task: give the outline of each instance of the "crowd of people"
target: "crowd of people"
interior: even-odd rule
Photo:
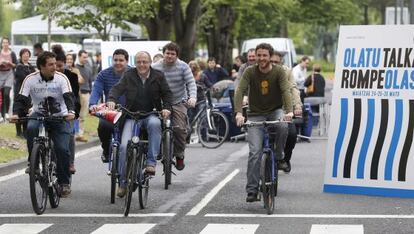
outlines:
[[[307,95],[323,95],[324,83],[320,66],[315,64],[311,75],[307,77],[307,67],[310,61],[309,57],[303,57],[298,65],[291,69],[283,65],[283,54],[273,50],[271,45],[263,43],[249,50],[246,57],[238,55],[230,72],[219,65],[214,57],[208,58],[207,64],[195,60],[187,63],[179,59],[180,49],[177,44],[172,42],[165,45],[162,52],[152,57],[147,51],[141,51],[134,55],[135,68],[128,66],[129,53],[123,49],[117,49],[113,53],[111,66],[102,70],[100,63],[96,77],[88,60],[88,53],[82,49],[76,54],[64,51],[60,45],[53,46],[51,52],[43,51],[36,43],[33,56],[29,49],[22,49],[19,54],[19,61],[11,50],[8,39],[4,37],[1,42],[0,65],[0,88],[2,100],[2,121],[7,118],[14,122],[20,117],[28,115],[44,115],[46,110],[54,115],[67,117],[65,122],[51,127],[52,139],[56,142],[55,147],[61,161],[58,165],[58,181],[62,189],[62,198],[71,194],[70,177],[76,172],[74,159],[75,141],[88,141],[84,127],[88,113],[99,111],[99,103],[106,103],[106,108],[113,110],[118,103],[132,111],[141,111],[148,112],[155,109],[162,113],[162,118],[171,118],[174,125],[174,155],[176,170],[184,170],[185,151],[188,140],[188,123],[205,103],[205,91],[209,90],[217,100],[232,94],[228,90],[235,90],[234,105],[235,123],[240,127],[244,122],[246,117],[252,120],[267,120],[284,119],[289,120],[295,116],[301,116],[303,111],[303,98]],[[248,140],[250,149],[247,173],[246,202],[257,201],[260,156],[262,148],[261,129],[250,127]],[[278,169],[290,172],[291,168],[290,161],[297,137],[297,127],[292,123],[281,123],[277,129],[275,150],[278,161]],[[162,125],[158,116],[150,115],[142,120],[142,126],[148,131],[149,143],[146,173],[154,175],[160,148]],[[121,181],[117,194],[120,198],[125,195],[125,159],[127,143],[131,137],[133,120],[125,118],[121,128],[120,169]],[[100,118],[97,130],[102,149],[101,160],[105,163],[110,162],[110,147],[113,124]],[[37,134],[38,122],[30,120],[27,124],[16,123],[16,136],[26,138],[29,152],[33,145],[33,139]],[[13,86],[14,94],[13,114],[9,119],[10,92]],[[248,105],[247,116],[243,114],[242,105]],[[305,92],[305,87],[313,86],[313,93]],[[35,57],[36,65],[30,62]]]

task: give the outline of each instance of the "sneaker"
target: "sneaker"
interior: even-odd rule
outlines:
[[[149,175],[155,175],[155,167],[150,165],[148,166],[146,166],[145,173]]]
[[[119,198],[123,198],[124,197],[126,193],[126,189],[122,187],[118,187],[117,194],[117,195]]]
[[[61,197],[64,198],[68,197],[71,193],[71,189],[69,184],[62,184],[61,187]]]
[[[75,174],[76,173],[76,169],[73,163],[71,163],[69,167],[69,171],[71,174]]]
[[[289,173],[291,170],[291,166],[290,161],[286,161],[287,167],[282,170],[286,173]]]
[[[25,174],[29,174],[30,172],[30,166],[29,164],[25,170]]]
[[[101,157],[102,162],[104,163],[108,163],[110,160],[108,155],[102,154]]]
[[[184,162],[184,158],[176,158],[176,162],[175,165],[176,169],[180,171],[184,169],[185,165]]]
[[[0,116],[0,123],[4,122],[4,118]]]
[[[286,162],[283,160],[278,160],[277,162],[277,166],[278,170],[284,170],[288,167],[287,162]]]
[[[258,201],[260,200],[257,198],[257,194],[255,193],[248,193],[246,200],[246,202],[250,202],[248,203]]]

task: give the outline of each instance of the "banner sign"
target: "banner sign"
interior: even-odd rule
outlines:
[[[108,68],[108,67],[112,66],[112,58],[113,52],[117,49],[124,49],[128,52],[129,56],[128,64],[132,67],[135,67],[135,62],[134,58],[137,52],[144,51],[148,52],[151,56],[151,58],[158,53],[162,53],[162,48],[171,41],[104,41],[101,43],[102,63],[102,69]]]
[[[380,26],[344,26],[340,27],[332,104],[324,186],[324,192],[359,194],[383,196],[414,197],[414,151],[413,147],[414,113],[414,25],[382,25]]]

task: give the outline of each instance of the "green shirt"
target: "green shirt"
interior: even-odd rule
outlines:
[[[292,85],[287,78],[284,69],[280,66],[272,66],[272,70],[267,73],[263,73],[259,70],[258,65],[254,65],[247,68],[243,74],[235,94],[235,113],[240,112],[241,114],[243,93],[248,93],[249,110],[252,115],[268,114],[269,113],[284,106],[286,111],[291,112],[293,109],[292,104],[291,91]]]

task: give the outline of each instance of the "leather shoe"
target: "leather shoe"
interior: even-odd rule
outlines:
[[[155,175],[155,167],[153,166],[147,166],[145,170],[145,173],[149,175]]]
[[[109,156],[108,156],[104,154],[102,154],[101,157],[102,162],[104,163],[108,163],[109,161]]]
[[[248,193],[246,200],[246,202],[250,202],[248,203],[258,201],[257,194],[253,193]]]
[[[117,195],[119,198],[123,198],[124,197],[126,193],[126,189],[121,187],[118,187],[117,194]]]

